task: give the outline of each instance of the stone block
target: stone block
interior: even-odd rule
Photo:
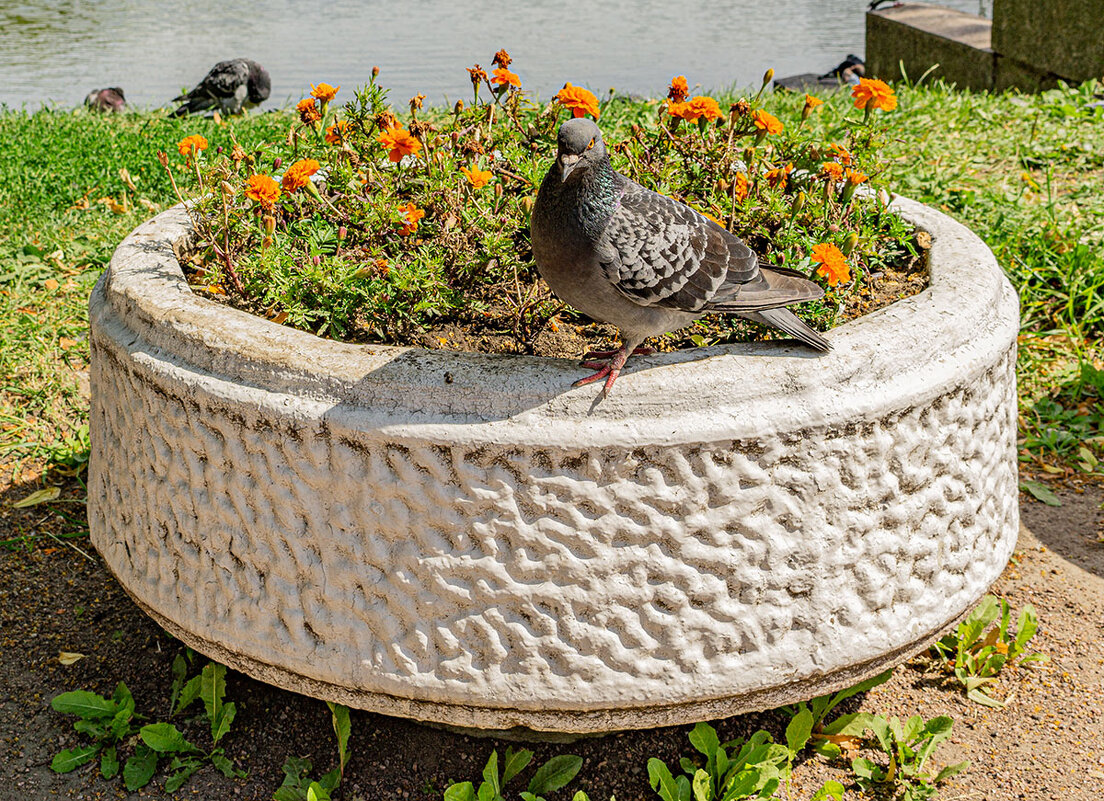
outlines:
[[[866,19],[866,61],[867,75],[885,80],[898,80],[905,76],[915,80],[934,66],[932,76],[968,89],[987,90],[993,86],[995,56],[991,45],[992,23],[983,17],[924,3],[910,3],[868,12]]]
[[[1073,81],[1083,81],[1104,76],[1104,0],[1048,0],[1044,3],[1034,0],[995,0],[991,47],[998,53],[1018,63],[1027,76],[1033,73],[1044,76],[1048,73]],[[1024,85],[1013,82],[1007,85]]]

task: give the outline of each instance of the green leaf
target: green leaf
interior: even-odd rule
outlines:
[[[339,768],[342,775],[348,760],[347,746],[351,731],[350,712],[348,707],[331,702],[327,702],[331,715],[332,725],[338,742]]]
[[[880,769],[870,760],[863,758],[857,758],[852,761],[852,771],[857,777],[871,780],[875,780],[875,774],[880,773]]]
[[[288,785],[283,785],[273,793],[273,801],[305,801],[306,795],[304,790],[298,786]]]
[[[202,687],[202,678],[200,674],[192,678],[183,686],[173,712],[174,715],[181,713],[197,699],[199,698]]]
[[[144,725],[140,730],[139,735],[144,743],[156,752],[161,753],[174,753],[198,750],[185,740],[183,734],[172,724],[165,722]]]
[[[231,725],[236,715],[236,708],[234,702],[229,702],[224,705],[219,713],[219,718],[212,726],[212,738],[213,744],[217,745],[223,736],[224,736],[230,731]]]
[[[211,754],[209,758],[213,766],[221,772],[226,778],[235,778],[239,773],[234,766],[230,759],[226,757],[224,753],[220,751],[216,751]]]
[[[96,720],[114,717],[118,709],[114,701],[88,691],[77,690],[60,694],[51,701],[52,708],[59,713],[77,715],[86,720]]]
[[[678,801],[678,789],[673,777],[665,763],[657,758],[648,759],[647,767],[651,789],[655,790],[663,801]]]
[[[332,793],[340,783],[342,777],[340,768],[335,768],[322,776],[319,781],[323,788]]]
[[[525,768],[528,766],[534,755],[533,751],[522,749],[515,752],[512,748],[508,748],[505,754],[505,760],[503,768],[502,783],[504,785]]]
[[[812,712],[807,708],[803,708],[791,720],[787,727],[785,735],[787,744],[790,754],[794,756],[804,748],[810,738],[814,722]]]
[[[307,792],[307,801],[331,801],[331,795],[317,782],[312,782],[309,786]]]
[[[185,682],[186,678],[187,667],[186,662],[182,654],[177,654],[173,661],[171,670],[173,678],[171,688],[169,707],[171,711],[176,710],[176,705]]]
[[[133,696],[125,682],[119,681],[113,695],[113,700],[119,710],[128,709],[132,714],[135,707],[135,702]]]
[[[91,761],[100,750],[100,744],[92,744],[64,750],[57,754],[53,759],[50,766],[52,770],[58,773],[66,773]]]
[[[133,791],[145,786],[152,778],[157,767],[158,754],[145,745],[139,745],[135,753],[127,761],[123,770],[124,783],[127,790]]]
[[[540,795],[555,791],[565,786],[577,775],[583,764],[583,758],[573,755],[561,755],[552,758],[538,769],[530,781],[528,788],[530,792]]]
[[[225,680],[226,666],[210,661],[203,669],[201,673],[201,681],[200,696],[204,704],[211,727],[213,740],[221,717],[225,692]]]
[[[495,786],[489,782],[485,781],[480,784],[477,795],[478,801],[497,801],[502,797],[496,793]]]
[[[837,781],[829,780],[824,783],[816,792],[809,801],[826,801],[831,798],[834,801],[842,801],[843,795],[845,791],[844,785]]]
[[[700,721],[689,734],[688,738],[691,744],[701,753],[708,757],[714,756],[718,747],[720,746],[720,741],[714,728],[710,725]]]
[[[499,777],[497,751],[493,750],[483,770],[482,775],[484,780],[484,784],[489,785],[493,794],[491,798],[497,798],[501,793],[501,787]],[[483,794],[483,787],[481,784],[480,791],[481,798]]]
[[[713,783],[711,777],[706,771],[700,769],[695,772],[693,777],[692,786],[693,797],[694,801],[712,801],[713,797]]]
[[[953,776],[966,770],[970,764],[968,760],[954,765],[947,766],[940,770],[933,780],[933,784],[937,784]]]
[[[675,778],[679,801],[693,801],[691,783],[687,776],[680,775]]]
[[[105,749],[101,755],[101,774],[104,779],[111,779],[118,774],[120,766],[117,756],[116,747],[112,746]]]
[[[1038,621],[1036,613],[1033,606],[1029,604],[1023,607],[1019,616],[1017,623],[1017,631],[1014,642],[1018,653],[1024,651],[1028,643],[1033,637],[1038,629]]]
[[[572,801],[590,801],[588,795],[583,791],[579,790],[573,795]]]
[[[542,797],[536,795],[528,791],[522,791],[520,794],[521,801],[545,801]]]
[[[198,761],[193,762],[188,762],[183,765],[171,776],[165,781],[164,790],[169,793],[173,793],[177,790],[201,767],[202,763]]]
[[[974,688],[967,691],[967,698],[981,705],[993,708],[1003,708],[1004,704],[1003,702],[985,693],[979,688]]]
[[[1027,492],[1037,500],[1049,506],[1056,507],[1060,507],[1063,503],[1048,486],[1039,482],[1030,480],[1020,480],[1019,485],[1020,489]]]

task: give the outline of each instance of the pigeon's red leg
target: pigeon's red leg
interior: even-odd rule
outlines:
[[[593,359],[612,359],[620,350],[612,350],[610,351],[588,351],[583,356],[584,366],[591,367],[586,362]],[[651,355],[655,353],[655,349],[648,347],[637,347],[633,349],[633,355]]]
[[[607,364],[601,365],[600,369],[594,374],[574,382],[573,386],[582,386],[597,381],[605,377],[606,381],[602,393],[606,397],[611,391],[614,384],[630,354],[629,348],[623,347],[620,350],[613,352],[611,361]],[[599,365],[590,365],[594,367]]]

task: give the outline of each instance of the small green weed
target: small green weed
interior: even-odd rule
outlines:
[[[1007,601],[988,594],[973,612],[950,633],[931,646],[931,655],[965,688],[967,697],[975,702],[992,707],[1001,707],[1005,703],[990,695],[990,685],[996,681],[995,677],[1003,668],[1035,662],[1046,662],[1050,658],[1040,653],[1027,653],[1027,646],[1038,629],[1038,620],[1034,609],[1030,604],[1023,606],[1015,626],[1011,627],[1011,610]],[[990,628],[999,617],[999,625]]]
[[[850,720],[843,733],[858,734],[869,730],[874,736],[874,745],[888,757],[887,765],[883,766],[865,758],[854,758],[852,765],[856,783],[865,792],[880,790],[889,792],[892,798],[902,801],[922,801],[933,798],[940,783],[966,769],[970,765],[968,761],[945,767],[933,776],[925,771],[926,763],[939,744],[950,736],[953,724],[950,717],[940,716],[926,722],[920,714],[909,718],[903,726],[897,717],[888,718],[866,714],[856,714]]]
[[[525,749],[515,750],[511,747],[506,750],[501,772],[499,768],[497,750],[492,752],[482,772],[483,779],[477,791],[473,782],[453,783],[444,792],[444,801],[504,801],[503,787],[528,766],[534,756],[533,752]],[[552,758],[539,768],[530,779],[527,789],[519,794],[521,801],[544,801],[544,795],[561,789],[575,778],[583,764],[582,758],[574,755],[561,755]],[[589,801],[585,793],[578,791],[573,797],[573,801]]]
[[[58,773],[68,772],[100,756],[101,775],[108,780],[119,774],[120,765],[118,749],[121,745],[134,746],[122,769],[123,780],[127,790],[133,791],[144,787],[152,780],[161,759],[167,759],[169,775],[164,784],[165,792],[174,793],[199,769],[209,763],[229,778],[242,778],[247,774],[235,768],[219,744],[229,732],[236,713],[235,704],[224,701],[226,666],[212,662],[190,680],[186,679],[187,661],[179,654],[173,662],[172,715],[181,713],[196,700],[202,700],[210,727],[212,750],[205,751],[187,740],[174,724],[162,721],[137,727],[135,722],[146,718],[135,713],[135,700],[125,684],[120,682],[111,699],[86,691],[71,691],[55,697],[51,703],[55,711],[79,716],[73,728],[91,738],[93,743],[60,752],[51,763],[51,768]]]
[[[860,693],[866,692],[888,681],[893,671],[889,670],[839,692],[818,697],[806,702],[781,708],[795,719],[807,713],[812,722],[811,729],[811,738],[813,742],[813,750],[821,756],[831,758],[841,755],[841,750],[835,739],[839,734],[839,721],[844,720],[847,715],[825,726],[824,722],[830,712],[844,700]]]
[[[330,702],[326,702],[331,714],[331,720],[337,741],[339,765],[316,781],[310,779],[310,773],[313,767],[311,761],[304,757],[288,757],[282,767],[285,777],[283,783],[273,794],[274,801],[330,801],[331,795],[343,778],[349,755],[347,745],[351,730],[350,713],[348,707]]]

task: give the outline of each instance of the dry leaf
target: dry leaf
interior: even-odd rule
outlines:
[[[59,346],[63,349],[68,349],[74,347],[79,343],[77,341],[66,337],[59,337]]]
[[[44,287],[49,291],[53,291],[57,290],[59,286],[59,282],[52,278],[48,278],[44,283]]]
[[[119,170],[119,175],[120,177],[132,192],[137,193],[137,188],[128,170],[124,167]]]
[[[917,231],[916,237],[917,245],[922,249],[930,249],[932,245],[932,238],[929,232],[923,231]]]
[[[49,487],[35,491],[21,500],[12,504],[12,508],[25,508],[39,504],[49,502],[57,499],[61,494],[61,489],[58,487]]]
[[[271,320],[275,323],[279,324],[283,324],[287,319],[289,315],[287,311],[282,311]]]
[[[73,664],[85,657],[85,655],[77,652],[66,652],[62,651],[59,652],[58,661],[63,665],[68,666]]]

